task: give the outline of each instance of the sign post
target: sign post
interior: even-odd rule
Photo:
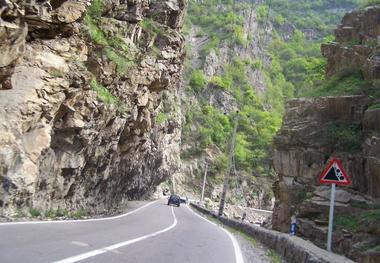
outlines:
[[[322,184],[331,184],[330,208],[329,213],[329,224],[328,229],[327,250],[331,252],[332,242],[333,220],[334,210],[335,195],[336,185],[351,185],[351,181],[343,169],[341,164],[338,160],[334,158],[322,173],[319,178],[319,182]]]

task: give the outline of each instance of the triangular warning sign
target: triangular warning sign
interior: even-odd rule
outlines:
[[[319,178],[319,182],[323,184],[332,184],[334,183],[338,185],[351,185],[351,181],[343,169],[341,163],[336,159],[332,159],[332,160],[327,167],[322,173]]]

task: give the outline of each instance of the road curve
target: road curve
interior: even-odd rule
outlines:
[[[184,205],[178,208],[166,205],[166,200],[159,200],[125,215],[104,220],[71,221],[63,223],[46,223],[0,224],[0,262],[4,263],[23,262],[58,262],[62,263],[77,262],[123,262],[144,263],[153,262],[158,263],[183,262],[196,263],[200,262],[209,263],[231,262],[242,263],[243,261],[239,247],[233,236],[223,229],[201,217]]]

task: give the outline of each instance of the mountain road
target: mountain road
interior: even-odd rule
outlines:
[[[219,263],[230,262],[243,263],[243,258],[238,243],[229,232],[195,213],[186,204],[179,207],[168,206],[165,199],[161,199],[147,204],[133,211],[126,214],[110,218],[62,221],[48,221],[5,223],[0,224],[0,263],[23,262],[58,262],[62,263],[77,262],[103,262],[112,263],[124,262],[143,263],[147,262],[164,263],[188,262]]]

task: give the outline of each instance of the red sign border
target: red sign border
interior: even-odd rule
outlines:
[[[319,182],[322,184],[333,184],[335,183],[337,185],[351,185],[352,183],[350,179],[344,170],[341,163],[338,159],[334,158],[330,161],[329,165],[323,170],[323,171],[319,177]],[[330,180],[323,179],[326,175],[335,162],[336,163],[346,180],[346,182],[342,182]]]

